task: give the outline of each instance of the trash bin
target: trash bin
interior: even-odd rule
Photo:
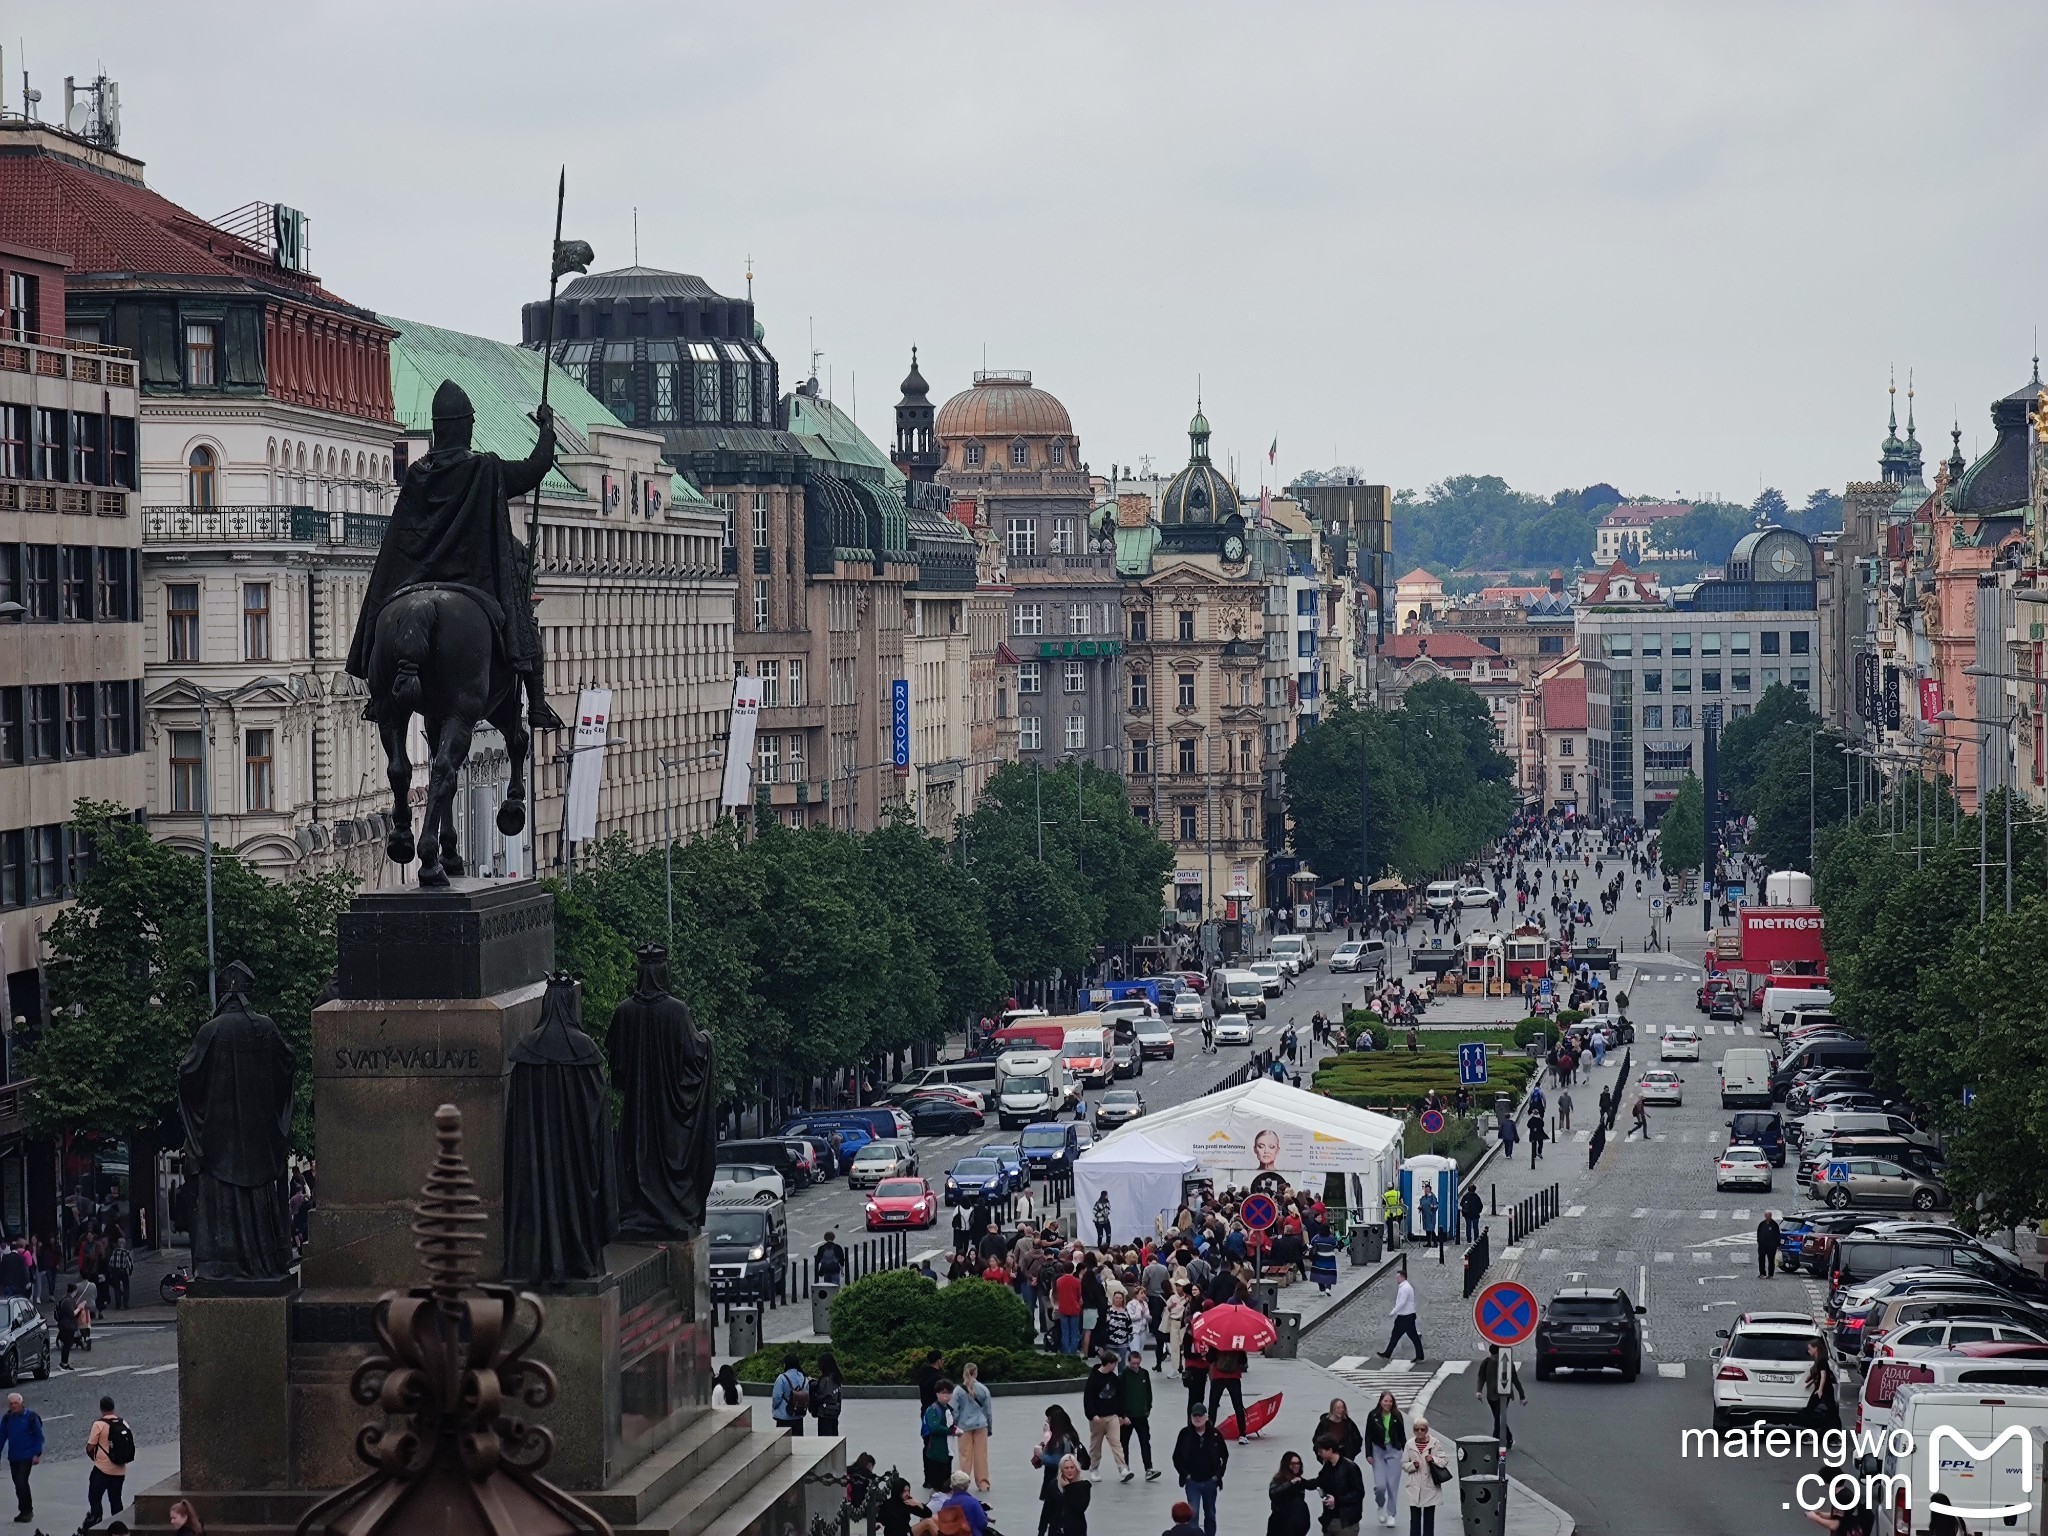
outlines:
[[[1494,1104],[1495,1115],[1501,1117],[1512,1117],[1514,1108],[1511,1096],[1505,1092],[1496,1093]]]
[[[1297,1359],[1302,1320],[1300,1312],[1278,1311],[1271,1314],[1277,1333],[1275,1341],[1265,1352],[1269,1358],[1282,1359]]]
[[[1259,1279],[1251,1282],[1251,1303],[1254,1309],[1270,1317],[1275,1315],[1280,1287],[1280,1282],[1276,1280]]]
[[[1506,1485],[1500,1474],[1499,1442],[1490,1435],[1459,1437],[1455,1442],[1460,1505],[1465,1536],[1505,1536]]]
[[[813,1285],[811,1293],[812,1313],[812,1332],[824,1338],[829,1338],[831,1333],[830,1312],[831,1301],[840,1287],[837,1283],[818,1283]]]
[[[728,1353],[737,1358],[744,1358],[758,1352],[761,1347],[761,1310],[758,1306],[732,1307],[728,1313]]]
[[[1383,1255],[1383,1230],[1379,1224],[1357,1222],[1351,1227],[1349,1237],[1351,1263],[1355,1268],[1379,1262]]]

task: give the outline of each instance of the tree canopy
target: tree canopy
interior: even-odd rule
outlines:
[[[1702,867],[1704,854],[1704,789],[1698,775],[1688,772],[1657,829],[1660,868],[1666,875],[1673,875],[1685,870],[1697,870]]]

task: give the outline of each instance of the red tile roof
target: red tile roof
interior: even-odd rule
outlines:
[[[1466,635],[1444,632],[1433,632],[1428,634],[1408,633],[1388,637],[1381,653],[1398,664],[1412,662],[1425,653],[1433,660],[1443,662],[1483,658],[1493,660],[1501,660],[1499,653]]]
[[[1553,678],[1544,683],[1542,690],[1543,719],[1545,728],[1555,730],[1585,730],[1588,724],[1586,684],[1584,678]]]
[[[1442,586],[1441,580],[1425,569],[1418,567],[1398,579],[1397,585],[1420,584]]]

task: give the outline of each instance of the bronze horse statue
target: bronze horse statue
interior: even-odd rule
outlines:
[[[456,785],[479,721],[494,725],[504,738],[511,767],[511,786],[495,817],[499,832],[512,837],[525,828],[531,728],[560,729],[562,724],[545,699],[539,632],[532,615],[530,557],[511,537],[509,500],[536,488],[552,463],[554,434],[546,405],[535,414],[540,431],[532,455],[514,464],[470,449],[473,411],[464,392],[450,380],[435,393],[433,450],[410,466],[365,595],[347,670],[367,682],[370,700],[364,716],[377,724],[386,755],[395,826],[386,843],[387,856],[402,864],[419,857],[419,885],[439,888],[467,871],[456,842],[453,808]],[[407,733],[413,714],[422,716],[430,757],[427,797],[415,840]]]

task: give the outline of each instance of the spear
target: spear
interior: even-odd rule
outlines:
[[[595,255],[587,242],[562,240],[562,228],[566,194],[566,168],[564,164],[558,182],[557,215],[551,252],[551,270],[543,362],[543,374],[540,402],[542,409],[547,406],[555,327],[557,291],[560,277],[568,271],[587,272]],[[537,484],[532,495],[528,517],[529,597],[537,581],[538,536],[540,513],[540,488]]]

